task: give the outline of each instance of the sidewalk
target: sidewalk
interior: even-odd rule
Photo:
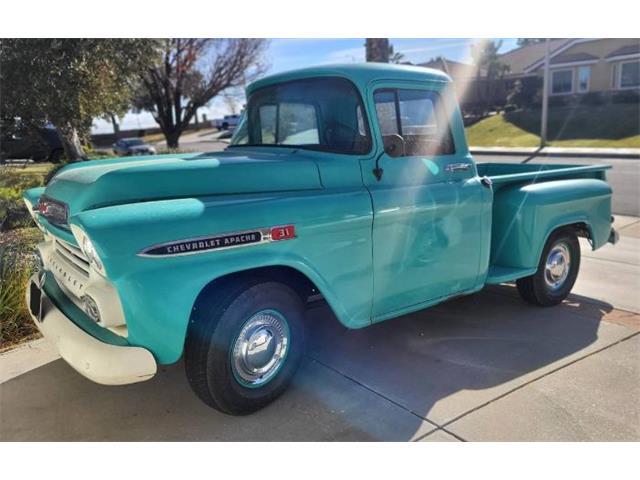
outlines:
[[[590,158],[617,158],[640,159],[640,148],[588,148],[538,147],[485,147],[469,146],[470,154],[480,154],[501,155],[524,156],[536,155],[537,156],[579,157]]]

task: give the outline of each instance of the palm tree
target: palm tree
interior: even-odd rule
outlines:
[[[471,53],[476,69],[476,82],[477,100],[485,102],[485,108],[488,108],[498,83],[508,71],[508,66],[499,61],[500,60],[498,52],[502,45],[502,41],[484,40],[471,45]],[[483,72],[485,80],[486,86],[483,93],[482,84]]]
[[[389,63],[398,64],[403,63],[405,60],[405,55],[400,52],[395,52],[394,49],[393,45],[389,44]]]
[[[389,42],[388,38],[367,38],[365,43],[366,53],[366,62],[376,62],[389,63]]]

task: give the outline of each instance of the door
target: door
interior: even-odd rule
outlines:
[[[374,297],[372,313],[374,321],[437,299],[473,289],[477,283],[485,224],[482,220],[490,200],[476,173],[475,166],[469,157],[462,137],[463,152],[457,153],[451,123],[457,121],[457,138],[462,127],[459,113],[447,111],[440,92],[434,89],[385,87],[374,90],[373,97],[377,135],[385,151],[380,151],[374,175],[364,170],[363,175],[372,197],[374,215],[373,228]]]

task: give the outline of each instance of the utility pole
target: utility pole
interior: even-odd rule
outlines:
[[[550,53],[549,40],[548,37],[545,41],[545,58],[544,65],[543,88],[541,123],[540,144],[541,148],[546,146],[547,142],[548,107],[549,93],[550,86],[549,83],[549,55]]]

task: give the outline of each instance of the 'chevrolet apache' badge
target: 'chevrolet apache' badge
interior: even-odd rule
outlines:
[[[152,246],[141,251],[138,255],[151,257],[164,256],[172,256],[194,254],[214,250],[218,250],[290,239],[295,238],[295,227],[291,225],[266,228],[247,231],[229,233],[220,235],[192,238],[169,242]]]

